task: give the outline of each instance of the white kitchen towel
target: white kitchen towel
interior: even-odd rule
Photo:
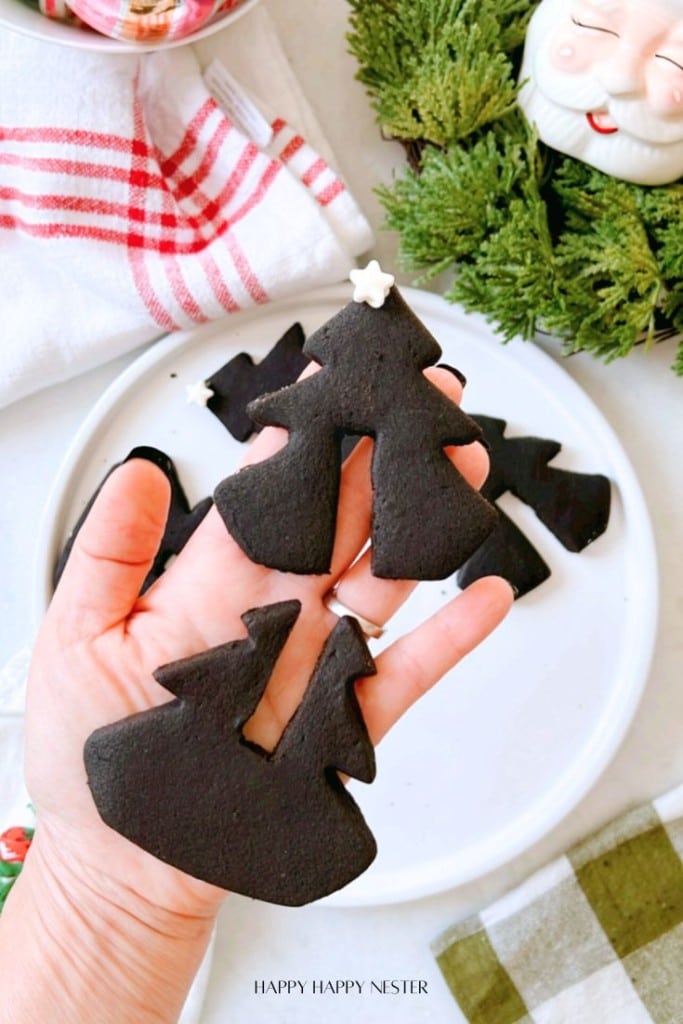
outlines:
[[[6,856],[11,864],[12,858],[1,837],[9,829],[34,826],[35,821],[23,780],[23,746],[24,728],[23,713],[27,674],[30,661],[30,650],[22,649],[0,670],[0,866]],[[214,936],[198,970],[178,1024],[199,1024],[213,958]],[[13,877],[4,877],[0,870],[0,886],[12,885]]]
[[[0,40],[0,406],[51,383],[68,378],[174,330],[183,329],[256,304],[345,278],[356,257],[373,244],[365,217],[332,167],[328,148],[292,73],[265,9],[258,7],[216,35],[211,52],[220,59],[203,75],[208,47],[187,47],[146,54],[106,54],[62,47],[3,31]],[[303,130],[289,119],[305,110]]]

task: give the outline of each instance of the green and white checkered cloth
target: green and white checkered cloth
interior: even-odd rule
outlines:
[[[476,1024],[683,1024],[683,792],[682,788],[621,817],[528,879],[525,883],[482,912],[451,928],[432,945],[440,968],[467,1022]]]

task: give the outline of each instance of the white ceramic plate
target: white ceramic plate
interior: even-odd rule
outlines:
[[[234,11],[215,17],[189,36],[180,39],[140,42],[114,39],[87,28],[50,18],[19,0],[0,0],[0,25],[29,36],[51,43],[89,50],[117,53],[131,53],[170,48],[195,42],[225,27],[255,5],[259,0],[246,0]]]
[[[507,419],[509,434],[531,434],[561,441],[564,448],[553,464],[578,471],[605,473],[613,482],[613,505],[608,531],[581,554],[569,554],[524,505],[506,496],[500,503],[530,538],[552,569],[551,579],[517,603],[498,632],[407,714],[378,748],[378,778],[372,786],[350,785],[380,845],[377,860],[365,874],[326,901],[337,905],[365,905],[402,900],[436,892],[479,877],[535,843],[579,802],[612,757],[632,718],[646,680],[655,631],[657,584],[652,532],[642,494],[622,447],[596,408],[569,376],[533,345],[518,341],[504,347],[480,318],[464,314],[432,294],[404,289],[404,295],[440,342],[447,362],[460,368],[468,378],[464,408]],[[40,549],[36,604],[41,616],[49,599],[52,564],[71,526],[106,470],[138,444],[158,445],[172,456],[192,502],[199,500],[232,471],[243,449],[208,410],[185,404],[185,385],[204,379],[240,350],[260,358],[297,318],[309,334],[349,300],[349,287],[340,286],[172,336],[152,347],[114,382],[86,419],[64,463],[49,503]],[[457,590],[453,580],[421,585],[395,619],[381,644],[422,620]]]

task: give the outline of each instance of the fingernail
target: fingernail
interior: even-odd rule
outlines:
[[[451,373],[456,377],[463,387],[467,385],[467,378],[461,371],[454,367],[444,363],[439,363],[438,367],[446,370]]]
[[[135,459],[142,459],[151,462],[163,471],[168,472],[169,466],[171,461],[165,453],[158,449],[151,446],[135,446],[129,453],[122,462],[126,462]]]

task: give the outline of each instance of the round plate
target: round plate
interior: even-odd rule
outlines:
[[[255,5],[259,0],[246,0],[235,10],[215,17],[189,36],[179,39],[139,42],[110,38],[91,29],[50,18],[19,0],[0,0],[0,25],[4,25],[13,30],[47,42],[90,50],[117,53],[132,53],[171,48],[195,42],[225,27]]]
[[[550,580],[518,602],[499,630],[405,716],[378,748],[378,776],[372,787],[354,782],[349,785],[378,841],[379,854],[371,869],[325,902],[340,905],[368,905],[417,897],[467,882],[495,868],[537,841],[577,804],[604,769],[630,724],[646,680],[656,625],[657,582],[651,525],[636,477],[615,435],[590,400],[562,369],[533,345],[517,341],[504,346],[479,317],[469,316],[432,294],[403,288],[404,296],[442,345],[444,360],[466,374],[465,410],[505,418],[509,435],[535,435],[560,441],[563,446],[554,466],[608,476],[613,483],[612,511],[607,532],[579,555],[567,552],[524,505],[507,495],[500,503],[532,541],[553,571]],[[56,556],[85,503],[110,466],[138,444],[156,445],[172,456],[192,503],[211,493],[218,481],[233,470],[244,449],[208,410],[185,403],[185,386],[206,378],[240,350],[261,358],[296,319],[309,334],[349,300],[349,286],[338,286],[168,337],[152,347],[114,382],[86,419],[66,458],[49,503],[40,545],[36,603],[41,618],[51,594],[50,576]],[[458,590],[453,579],[421,585],[391,624],[380,646],[424,619]]]

